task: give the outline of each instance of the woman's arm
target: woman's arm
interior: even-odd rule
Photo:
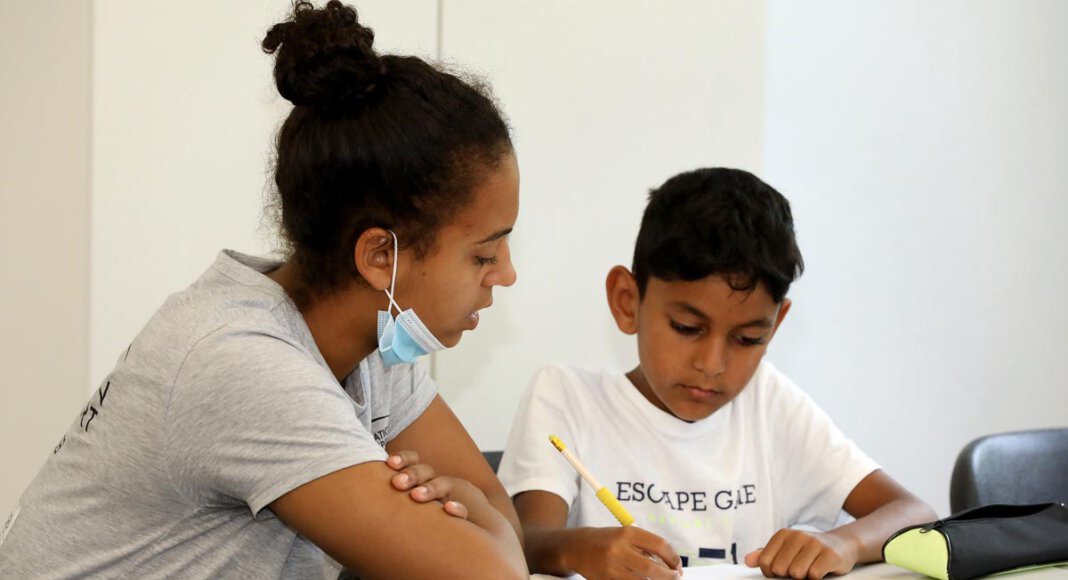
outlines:
[[[527,571],[520,541],[518,519],[505,491],[464,429],[440,397],[436,398],[422,415],[386,446],[391,453],[409,449],[417,453],[420,463],[431,465],[438,476],[452,476],[452,498],[462,503],[467,511],[466,519],[446,513],[440,501],[418,502],[395,488],[391,480],[398,473],[385,463],[376,461],[350,467],[305,484],[279,498],[269,506],[281,519],[362,578],[430,577],[437,578],[527,578]]]
[[[405,450],[412,450],[418,454],[419,462],[430,465],[438,476],[448,476],[466,480],[479,489],[488,501],[511,525],[517,538],[522,542],[522,531],[512,502],[500,482],[463,426],[440,396],[438,395],[422,415],[386,445],[387,452],[394,453]]]
[[[510,524],[490,507],[470,506],[468,520],[445,513],[440,502],[416,503],[405,493],[396,491],[389,482],[396,473],[383,462],[375,461],[346,468],[312,481],[285,494],[270,504],[270,509],[284,522],[362,578],[369,580],[381,578],[431,578],[454,579],[481,578],[527,578],[527,572],[520,545]]]

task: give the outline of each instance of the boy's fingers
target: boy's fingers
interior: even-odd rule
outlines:
[[[765,577],[770,578],[777,576],[772,567],[773,563],[778,559],[779,553],[785,543],[787,530],[781,530],[776,532],[761,551],[758,557],[758,563],[762,573]]]
[[[744,556],[744,562],[747,567],[752,568],[756,567],[759,563],[759,557],[763,549],[764,548],[760,548],[749,553]]]
[[[831,573],[847,573],[843,566],[836,566],[835,554],[829,551],[824,551],[818,556],[809,569],[808,578],[818,580]]]
[[[811,542],[794,556],[793,561],[789,566],[788,571],[789,576],[797,580],[801,580],[810,577],[810,570],[814,563],[820,555],[824,547],[819,542]]]
[[[811,555],[811,559],[807,559],[809,555],[808,551],[811,545],[804,542],[794,535],[782,543],[770,566],[773,576],[783,578],[788,577],[799,578],[794,574],[796,567],[803,566],[807,572],[807,567],[818,554],[818,544],[816,553]]]
[[[653,533],[642,530],[644,537],[641,538],[639,548],[645,552],[645,557],[655,557],[658,562],[673,571],[679,571],[682,567],[682,563],[681,558],[673,548],[667,541]],[[641,528],[635,528],[637,531]]]
[[[386,463],[388,466],[396,470],[399,470],[410,465],[418,464],[418,453],[412,450],[402,450],[392,454],[387,458]]]
[[[665,565],[660,559],[655,560],[644,554],[635,554],[636,558],[629,558],[625,566],[628,570],[639,578],[647,578],[653,580],[674,580],[680,577],[678,571]]]

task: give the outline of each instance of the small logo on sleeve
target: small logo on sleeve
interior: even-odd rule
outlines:
[[[385,415],[379,417],[373,418],[371,424],[371,429],[375,440],[378,445],[384,448],[386,443],[388,440],[389,415]]]
[[[6,521],[1,531],[0,529],[0,546],[2,546],[10,530],[14,524],[20,512],[20,505],[16,505],[14,509]]]

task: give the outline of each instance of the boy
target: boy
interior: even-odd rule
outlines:
[[[786,290],[803,269],[787,200],[752,174],[733,169],[703,169],[675,176],[651,193],[634,250],[633,272],[616,265],[606,280],[608,304],[621,332],[637,336],[639,365],[628,373],[551,364],[536,375],[520,409],[501,464],[500,478],[514,500],[525,534],[530,571],[562,575],[578,573],[589,579],[643,577],[659,580],[677,577],[683,566],[729,563],[759,566],[766,577],[816,578],[850,571],[856,564],[879,560],[881,544],[895,529],[936,518],[933,511],[883,472],[833,425],[813,401],[762,357],[791,306]],[[556,433],[636,518],[636,526],[621,527],[547,440]],[[823,533],[788,529],[796,524],[830,530],[843,509],[858,520]]]

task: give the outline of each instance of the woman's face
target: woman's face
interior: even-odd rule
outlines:
[[[516,273],[511,261],[508,237],[516,221],[518,212],[519,173],[515,155],[509,153],[491,173],[473,191],[471,203],[439,230],[431,253],[417,261],[411,250],[400,251],[395,298],[402,309],[412,308],[437,339],[447,347],[456,346],[465,330],[475,330],[479,320],[479,311],[491,306],[493,286],[511,286],[516,280]]]

